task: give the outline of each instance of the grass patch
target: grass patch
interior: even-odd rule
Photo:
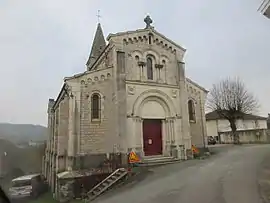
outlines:
[[[57,200],[53,199],[52,194],[48,192],[49,193],[46,193],[33,200],[31,200],[27,203],[60,203]],[[83,201],[81,200],[73,200],[68,203],[83,203]]]
[[[45,194],[44,194],[33,200],[30,200],[29,203],[58,203],[58,201],[54,200],[51,193],[47,193]]]

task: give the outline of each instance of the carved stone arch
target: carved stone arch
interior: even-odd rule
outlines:
[[[100,80],[103,81],[105,80],[105,75],[102,74],[100,77]]]
[[[98,90],[95,90],[91,91],[91,93],[89,97],[89,103],[90,107],[89,105],[91,111],[90,115],[89,115],[91,119],[92,113],[92,96],[97,94],[98,96],[99,94],[100,102],[100,119],[103,119],[104,117],[104,107],[105,99],[106,99],[104,95]]]
[[[143,92],[135,101],[133,105],[132,112],[132,114],[136,116],[140,116],[140,110],[145,102],[151,100],[157,101],[164,109],[166,113],[166,116],[170,117],[174,117],[177,113],[176,109],[172,100],[167,94],[159,90],[154,89],[150,89]]]
[[[197,104],[197,100],[193,97],[189,96],[188,98],[188,102],[190,100],[192,100],[195,106]]]
[[[94,94],[99,94],[101,98],[104,98],[104,96],[99,90],[95,89],[91,91],[91,95]]]
[[[133,37],[133,41],[136,42],[138,42],[138,38],[137,37]]]
[[[160,58],[165,58],[163,59],[169,60],[169,57],[166,55],[162,54],[161,56],[160,54]]]
[[[166,102],[164,100],[157,96],[149,96],[143,100],[136,113],[136,115],[142,118],[147,118],[154,119],[152,118],[159,119],[164,119],[167,117],[171,117],[171,113],[170,108]]]
[[[143,58],[146,59],[148,55],[152,55],[154,58],[154,62],[160,61],[159,60],[160,57],[158,53],[154,51],[149,49],[150,50],[146,50],[143,54]]]
[[[143,57],[143,53],[139,50],[134,50],[131,54],[133,59],[134,58],[135,58],[136,55],[138,55],[140,59]]]
[[[189,97],[187,102],[188,112],[189,120],[192,121],[196,121],[196,100],[194,100],[194,98]]]
[[[87,81],[89,84],[92,83],[92,79],[91,78],[87,78]]]
[[[133,44],[133,39],[132,38],[128,38],[128,42],[132,44]]]
[[[166,55],[162,54],[160,57],[160,64],[164,64],[161,62],[165,61],[165,64],[168,64],[169,60],[169,59]]]

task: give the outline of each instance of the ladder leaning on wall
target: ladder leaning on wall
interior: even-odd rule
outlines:
[[[118,181],[125,177],[128,173],[126,169],[124,168],[120,168],[116,170],[102,181],[99,183],[93,188],[88,192],[87,191],[87,196],[85,200],[85,202],[88,202],[93,200],[104,192],[109,188],[115,184]]]

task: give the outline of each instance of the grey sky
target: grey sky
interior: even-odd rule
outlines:
[[[140,28],[144,27],[143,19],[148,12],[151,16],[156,29],[179,44],[187,48],[186,61],[187,76],[209,89],[213,83],[226,76],[237,75],[241,77],[249,88],[257,95],[261,105],[260,113],[266,116],[270,109],[268,104],[270,100],[268,80],[270,76],[270,60],[269,56],[270,50],[270,21],[257,12],[261,0],[180,0],[139,0],[133,1],[119,0],[0,0],[0,72],[1,76],[0,85],[0,122],[29,123],[46,125],[47,119],[46,111],[48,98],[56,98],[65,77],[85,70],[85,65],[90,49],[97,22],[97,9],[101,10],[101,21],[104,34]]]

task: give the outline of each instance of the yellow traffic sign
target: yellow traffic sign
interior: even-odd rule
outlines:
[[[135,152],[131,151],[133,152],[130,152],[129,157],[129,163],[136,163],[140,162],[140,159]]]

